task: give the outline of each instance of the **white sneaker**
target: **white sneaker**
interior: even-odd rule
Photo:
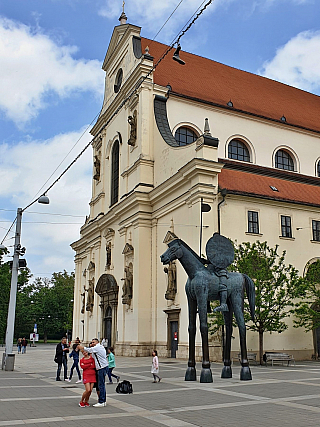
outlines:
[[[83,381],[81,380],[77,380],[76,383],[81,383]]]
[[[63,381],[71,382],[71,380],[70,379],[66,379]]]
[[[105,407],[106,406],[106,402],[100,403],[99,402],[91,406],[96,407]]]

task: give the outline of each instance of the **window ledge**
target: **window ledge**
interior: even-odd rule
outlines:
[[[320,244],[320,241],[316,240],[310,240],[311,243],[315,243]]]
[[[245,232],[246,235],[259,236],[260,237],[264,235],[261,233],[257,233]]]
[[[292,237],[279,236],[279,238],[285,240],[289,240],[294,241],[295,239],[296,238]]]

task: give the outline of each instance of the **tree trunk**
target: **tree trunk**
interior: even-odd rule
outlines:
[[[47,341],[47,332],[44,332],[44,342],[46,345]]]
[[[260,365],[263,365],[263,331],[259,330],[259,353]]]

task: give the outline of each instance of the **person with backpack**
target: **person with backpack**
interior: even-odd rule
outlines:
[[[69,358],[73,357],[73,364],[70,371],[69,379],[66,379],[67,382],[71,382],[72,377],[74,368],[76,369],[78,376],[78,381],[76,381],[76,383],[80,383],[81,381],[81,374],[79,368],[79,350],[77,349],[78,345],[79,344],[74,344],[73,347],[72,351],[69,355]]]
[[[115,360],[114,351],[113,347],[109,347],[107,350],[108,366],[107,374],[109,379],[109,383],[107,384],[113,384],[112,379],[112,377],[116,378],[117,382],[119,382],[120,378],[120,376],[117,376],[112,373],[113,369],[116,367]]]
[[[68,379],[67,378],[67,354],[69,350],[66,337],[61,338],[61,342],[57,344],[56,348],[56,352],[54,360],[58,365],[56,377],[56,381],[61,381],[60,376],[62,365],[64,366],[64,380]]]
[[[22,340],[22,354],[26,353],[26,349],[28,344],[28,340],[24,337]]]
[[[154,380],[153,383],[157,383],[156,378],[158,378],[158,382],[162,381],[161,380],[161,377],[157,374],[159,374],[159,363],[158,359],[157,352],[156,350],[153,350],[152,354],[153,358],[152,363],[151,372],[153,375]]]

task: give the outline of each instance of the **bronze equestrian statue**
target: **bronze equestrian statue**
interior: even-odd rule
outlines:
[[[188,302],[189,316],[189,355],[188,366],[185,376],[185,381],[196,381],[195,354],[196,318],[197,309],[199,314],[203,356],[200,382],[208,383],[213,381],[210,367],[208,339],[207,306],[208,301],[220,300],[220,306],[215,309],[223,312],[226,331],[224,355],[224,366],[222,371],[221,378],[232,378],[231,360],[230,356],[231,348],[232,326],[233,312],[239,329],[241,356],[241,363],[240,380],[251,380],[252,378],[247,356],[246,337],[246,328],[243,311],[244,305],[244,289],[248,298],[251,317],[254,320],[255,312],[255,287],[253,281],[245,274],[227,271],[227,267],[234,261],[234,251],[230,240],[216,233],[208,240],[206,247],[207,260],[200,257],[184,242],[178,238],[170,242],[166,251],[161,257],[161,262],[166,265],[173,260],[178,259],[187,273],[188,277],[185,288]]]

